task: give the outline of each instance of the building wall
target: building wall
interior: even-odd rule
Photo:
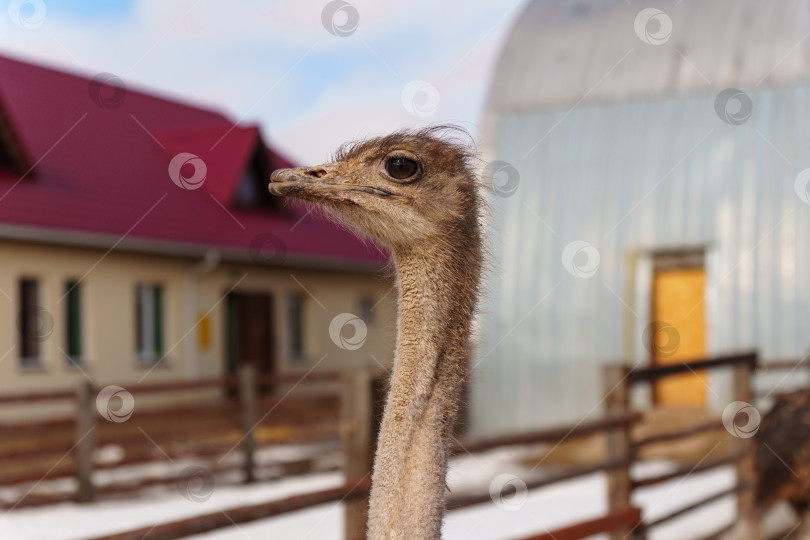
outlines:
[[[396,292],[392,290],[394,282],[388,277],[331,271],[282,268],[270,269],[244,265],[227,264],[201,279],[198,306],[198,316],[207,312],[238,281],[235,292],[270,292],[273,296],[274,319],[276,323],[276,359],[279,372],[306,372],[315,365],[321,370],[348,369],[367,366],[380,367],[377,361],[385,366],[390,366],[393,360],[396,325]],[[342,313],[359,314],[359,300],[367,296],[375,307],[367,324],[367,335],[362,347],[356,350],[341,348],[330,337],[329,328],[333,318]],[[289,351],[285,298],[287,294],[302,294],[304,299],[304,358],[290,358]],[[222,304],[211,312],[212,342],[210,349],[201,351],[200,360],[201,370],[222,369],[226,347],[225,314]]]
[[[305,372],[311,369],[326,370],[391,364],[395,337],[395,298],[390,277],[370,274],[295,268],[274,268],[225,262],[195,280],[191,271],[200,262],[177,258],[57,247],[0,241],[0,394],[72,388],[86,377],[77,368],[70,366],[64,354],[66,334],[65,302],[61,300],[68,280],[81,280],[83,370],[97,386],[113,384],[129,387],[142,383],[216,376],[226,374],[226,294],[231,288],[235,292],[270,292],[274,299],[276,365],[279,372]],[[164,286],[164,361],[155,367],[137,361],[135,288],[138,283],[158,283]],[[38,279],[41,303],[47,314],[41,315],[46,330],[41,345],[42,369],[21,369],[18,330],[20,278]],[[331,340],[328,327],[335,314],[358,312],[358,300],[365,295],[378,304],[368,322],[366,342],[355,351],[340,348]],[[292,359],[288,354],[285,294],[304,293],[304,358]],[[13,412],[14,418],[53,412],[53,407],[30,406],[24,412],[5,407],[0,408],[0,418]],[[194,323],[207,313],[211,341],[203,347]]]
[[[810,336],[804,327],[810,310],[810,207],[794,191],[797,174],[810,166],[806,153],[810,139],[810,126],[804,121],[810,101],[810,86],[799,84],[780,88],[762,87],[748,92],[754,104],[751,119],[740,125],[726,124],[715,112],[715,94],[626,101],[499,113],[496,118],[491,158],[509,162],[519,171],[519,186],[513,196],[492,198],[493,270],[488,280],[482,320],[482,337],[472,391],[473,431],[487,433],[574,422],[602,412],[601,366],[607,362],[649,362],[641,334],[650,320],[650,252],[663,249],[705,249],[707,277],[706,313],[710,354],[756,348],[764,358],[804,356],[810,346]],[[563,252],[574,241],[588,242],[599,254],[598,270],[590,277],[577,277],[567,270]],[[720,409],[731,400],[728,374],[710,375],[709,405]]]

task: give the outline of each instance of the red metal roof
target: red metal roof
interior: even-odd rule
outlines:
[[[238,126],[221,114],[130,89],[116,93],[114,86],[101,86],[86,78],[10,59],[0,56],[0,108],[31,172],[21,178],[20,172],[0,168],[0,224],[42,229],[46,237],[48,231],[99,234],[119,239],[122,248],[133,242],[217,249],[247,255],[266,239],[276,237],[284,244],[289,263],[299,260],[320,264],[365,265],[379,266],[387,257],[359,241],[349,233],[320,218],[306,215],[305,206],[248,209],[235,204],[235,193],[257,149],[267,152],[271,169],[292,165],[273,150],[266,150],[257,126]],[[182,189],[168,175],[171,159],[182,151],[201,157],[208,172],[199,190]],[[196,169],[189,164],[182,169],[184,176],[191,176]],[[98,103],[99,88],[106,102]]]

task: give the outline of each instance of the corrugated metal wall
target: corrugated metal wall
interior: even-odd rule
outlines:
[[[655,248],[706,248],[708,280],[706,302],[710,352],[723,352],[755,347],[766,357],[799,357],[810,347],[810,242],[810,206],[800,200],[793,187],[798,172],[810,167],[810,87],[799,83],[775,89],[761,86],[747,92],[754,104],[751,118],[740,126],[723,122],[715,111],[715,88],[699,95],[542,109],[492,115],[491,157],[514,165],[521,177],[515,194],[492,199],[493,263],[483,307],[480,344],[472,387],[472,429],[477,433],[492,433],[574,421],[601,412],[600,364],[624,358],[646,358],[640,335],[649,320],[647,301],[632,294],[635,287],[644,292],[643,271],[631,279],[628,273],[644,266],[644,254]],[[574,241],[585,241],[599,251],[599,268],[590,278],[573,276],[564,265],[580,265],[580,274],[587,274],[588,249],[564,264],[562,251]],[[727,379],[715,376],[710,400],[718,407],[728,402]],[[634,252],[642,258],[631,264]]]

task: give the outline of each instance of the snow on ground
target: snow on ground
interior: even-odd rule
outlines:
[[[15,510],[0,516],[0,538],[7,540],[74,540],[139,528],[249,504],[253,504],[341,485],[344,479],[339,472],[314,474],[249,485],[217,485],[209,499],[192,503],[173,489],[154,490],[137,500],[103,501],[87,505],[67,503],[45,507]],[[449,540],[489,540],[519,538],[596,517],[606,512],[606,477],[603,472],[590,475],[524,493],[511,494],[496,501],[450,512],[445,519],[445,538]],[[339,503],[331,503],[277,517],[190,537],[196,540],[245,540],[255,538],[342,540],[343,506]],[[641,506],[647,519],[654,519],[706,496],[730,488],[735,482],[735,470],[730,466],[692,475],[638,491],[634,502]],[[515,460],[515,449],[494,451],[478,456],[465,456],[452,460],[447,483],[456,494],[488,491],[493,478],[507,473],[525,479],[548,473],[541,471],[530,471]],[[732,496],[655,529],[649,537],[653,540],[686,540],[710,533],[734,520],[736,502]],[[674,465],[664,462],[638,463],[633,472],[636,477],[659,475],[672,469]]]
[[[340,472],[309,475],[247,485],[216,486],[208,500],[197,502],[186,499],[177,491],[170,488],[152,492],[151,496],[133,500],[117,500],[83,505],[66,503],[43,507],[17,509],[0,515],[0,540],[76,540],[140,528],[219,511],[223,509],[259,503],[314,491],[336,487],[343,484],[343,477]]]
[[[734,466],[724,466],[700,473],[696,473],[653,486],[637,490],[632,502],[641,508],[645,520],[650,522],[706,497],[732,488],[737,482],[736,472]],[[648,537],[652,540],[681,540],[705,536],[736,520],[736,497],[728,496],[653,529]],[[640,463],[633,470],[634,476],[642,477],[657,476],[671,471],[672,465],[664,462]]]

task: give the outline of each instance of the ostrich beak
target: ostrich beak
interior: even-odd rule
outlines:
[[[315,201],[326,199],[359,203],[358,194],[368,194],[388,198],[404,198],[388,189],[368,183],[364,179],[351,176],[344,176],[337,171],[337,163],[329,163],[311,167],[302,167],[276,170],[271,175],[268,189],[273,195],[294,197],[306,200]]]
[[[273,194],[281,196],[289,196],[302,198],[315,197],[322,198],[341,190],[345,189],[341,181],[334,178],[334,168],[333,164],[311,167],[302,167],[276,170],[271,175],[268,189]]]

